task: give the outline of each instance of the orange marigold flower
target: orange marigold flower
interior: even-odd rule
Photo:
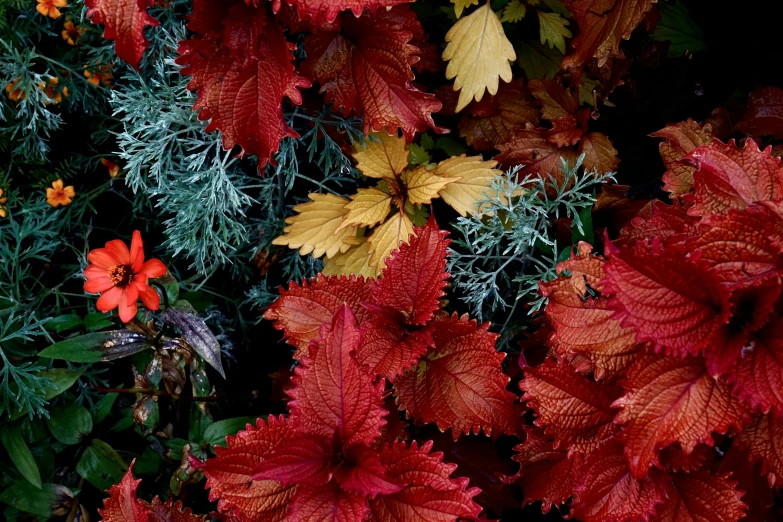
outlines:
[[[21,90],[16,88],[16,86],[21,79],[21,77],[16,78],[18,79],[12,81],[6,85],[5,90],[7,94],[9,99],[15,102],[18,102],[25,99],[26,93]]]
[[[54,77],[47,79],[46,83],[39,83],[38,88],[43,91],[50,100],[45,102],[46,105],[62,103],[62,96],[69,97],[69,92],[67,87],[57,90],[59,79]]]
[[[1,187],[0,190],[0,218],[4,218],[7,216],[5,204],[7,201],[7,197],[3,196],[4,191]]]
[[[37,4],[36,9],[40,14],[44,16],[48,16],[54,19],[59,18],[61,15],[60,11],[56,8],[61,7],[65,7],[68,5],[66,0],[37,0]]]
[[[148,285],[148,278],[162,277],[167,271],[165,266],[159,259],[151,259],[145,262],[141,234],[138,230],[133,232],[130,251],[122,240],[113,240],[106,243],[104,248],[94,249],[87,256],[91,264],[85,270],[85,278],[84,289],[87,293],[102,293],[96,304],[97,309],[104,313],[119,307],[119,317],[124,322],[132,321],[137,312],[137,301],[139,297],[149,310],[157,310],[160,306],[160,299],[156,291]]]
[[[90,83],[97,86],[102,83],[105,86],[111,86],[113,82],[113,74],[109,65],[102,65],[92,71],[88,70],[86,64],[85,67],[84,75]]]
[[[79,41],[82,36],[84,29],[80,26],[75,26],[71,20],[69,20],[64,23],[64,28],[61,34],[63,39],[70,45],[74,46]]]
[[[52,188],[46,188],[47,196],[47,203],[55,208],[61,205],[66,206],[72,202],[72,198],[76,196],[75,191],[73,186],[63,187],[63,181],[60,178],[52,183]]]
[[[120,168],[118,164],[109,160],[106,158],[101,158],[101,163],[108,168],[109,174],[111,178],[115,177],[119,174]]]

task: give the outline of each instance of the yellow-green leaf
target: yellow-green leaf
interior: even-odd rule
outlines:
[[[370,257],[369,248],[370,244],[364,237],[362,243],[357,246],[353,247],[345,253],[338,254],[331,259],[326,260],[322,272],[325,275],[345,275],[354,274],[366,277],[376,277],[380,272],[379,266],[369,266]]]
[[[373,226],[378,223],[383,221],[389,213],[391,206],[391,196],[385,192],[374,187],[358,189],[356,194],[351,197],[351,201],[344,206],[348,211],[343,218],[342,224],[338,227],[338,231],[349,226]]]
[[[500,170],[494,169],[498,161],[483,161],[481,156],[468,157],[462,155],[457,157],[452,157],[440,163],[433,173],[454,180],[439,192],[442,199],[461,215],[474,214],[480,213],[479,202],[488,198],[491,191],[491,181],[501,174]]]
[[[391,136],[384,132],[372,132],[369,137],[376,139],[366,139],[364,147],[357,143],[353,156],[357,163],[357,167],[365,176],[373,178],[393,178],[401,173],[408,166],[408,152],[405,139],[396,135]]]
[[[428,170],[426,167],[422,166],[410,171],[403,172],[403,182],[406,187],[407,197],[409,202],[415,204],[429,204],[433,198],[438,198],[438,192],[454,180],[437,175],[434,171]]]
[[[450,0],[454,5],[454,10],[457,18],[460,18],[463,12],[467,7],[478,4],[478,0]]]
[[[511,0],[505,7],[501,18],[501,22],[506,22],[515,23],[521,21],[524,17],[526,13],[526,5],[520,1],[522,0]]]
[[[390,254],[392,250],[396,250],[402,242],[407,242],[410,236],[413,232],[413,224],[409,217],[403,213],[398,212],[387,221],[377,228],[368,239],[370,259],[369,264],[376,267],[379,273],[385,266],[385,260]]]
[[[571,37],[572,33],[565,26],[571,23],[558,14],[538,11],[538,15],[540,26],[540,40],[542,44],[548,44],[550,48],[556,47],[561,53],[565,54],[565,42],[564,37]]]
[[[326,194],[310,193],[309,197],[311,201],[297,205],[293,209],[299,214],[285,219],[288,225],[284,230],[284,235],[275,238],[272,243],[276,245],[284,245],[294,249],[298,249],[301,255],[312,254],[316,259],[326,254],[329,259],[339,252],[345,252],[350,248],[350,244],[346,243],[344,239],[357,235],[357,226],[349,226],[338,231],[345,215],[349,212],[345,207],[349,200],[332,194]]]

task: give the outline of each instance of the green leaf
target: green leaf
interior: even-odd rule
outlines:
[[[429,133],[425,133],[421,135],[420,141],[421,147],[425,150],[431,150],[434,146],[434,140]]]
[[[87,436],[92,432],[93,426],[93,420],[88,410],[79,404],[74,402],[52,411],[50,416],[46,421],[48,427],[53,437],[60,442],[67,445],[79,444]]]
[[[9,456],[11,461],[20,473],[27,481],[38,489],[42,486],[40,474],[38,468],[28,447],[18,427],[4,426],[0,431],[0,440],[5,448]]]
[[[542,11],[538,11],[539,24],[540,28],[540,40],[541,44],[548,43],[550,48],[555,47],[563,54],[565,53],[565,37],[569,38],[573,35],[565,26],[569,25],[569,22],[558,14],[554,13],[549,13]]]
[[[82,457],[76,466],[76,470],[79,475],[100,490],[106,490],[112,485],[121,481],[128,467],[114,449],[106,443],[95,438],[86,449]]]
[[[136,460],[133,472],[138,475],[151,474],[157,473],[163,463],[161,456],[150,447],[148,446],[143,451],[141,455]]]
[[[457,156],[467,152],[466,151],[465,147],[458,142],[450,138],[440,137],[435,142],[433,148],[443,150],[448,156]]]
[[[59,333],[68,330],[77,328],[83,325],[81,317],[76,314],[72,313],[70,314],[62,315],[55,317],[47,322],[45,325],[45,329]]]
[[[113,321],[109,320],[107,315],[99,312],[96,312],[87,314],[84,318],[84,324],[85,328],[89,331],[93,331],[102,329],[113,325]]]
[[[43,370],[37,374],[39,377],[48,379],[52,383],[53,387],[47,388],[44,394],[44,399],[48,401],[64,392],[72,386],[84,372],[84,370],[56,369]],[[17,410],[15,409],[10,416],[10,420],[16,420],[27,413],[27,409]]]
[[[95,422],[98,423],[102,422],[110,412],[113,405],[119,395],[118,393],[108,393],[101,398],[95,405]]]
[[[226,446],[225,436],[237,434],[236,433],[245,428],[247,424],[255,425],[257,419],[253,417],[239,417],[222,420],[214,423],[207,428],[204,432],[203,438],[201,440],[201,445],[207,445],[211,448],[216,445],[224,447]]]
[[[13,485],[0,493],[0,501],[13,507],[20,511],[32,514],[45,519],[52,516],[51,509],[57,497],[57,493],[58,485],[50,483],[42,484],[39,489],[27,483],[22,482]]]
[[[197,403],[193,403],[191,407],[188,431],[188,437],[190,441],[201,441],[205,431],[207,429],[212,425],[213,421],[208,417],[207,417]]]
[[[188,344],[209,364],[219,372],[221,376],[225,379],[225,373],[221,361],[220,344],[205,322],[199,316],[189,313],[183,312],[174,308],[169,308],[163,312],[161,317],[164,322],[177,327]]]
[[[430,162],[431,158],[427,151],[421,146],[417,144],[413,143],[409,145],[409,164],[414,167],[420,165],[424,165]]]
[[[594,233],[592,217],[592,205],[582,208],[579,213],[579,220],[581,224],[581,232],[576,222],[574,224],[572,228],[572,242],[575,246],[580,241],[584,241],[592,245],[594,244]]]
[[[545,5],[551,10],[556,13],[566,18],[571,18],[572,15],[565,6],[561,0],[542,0]]]
[[[97,362],[118,359],[147,349],[152,347],[152,340],[143,334],[127,331],[116,330],[116,331],[90,333],[65,340],[54,344],[37,354],[41,357],[64,360],[75,362]]]
[[[205,292],[196,291],[198,292],[183,292],[179,294],[179,300],[183,300],[188,301],[193,308],[197,311],[204,311],[212,304],[213,296]]]
[[[178,281],[168,272],[164,276],[152,280],[161,284],[165,289],[167,298],[169,303],[174,303],[179,297],[180,290]]]
[[[526,76],[529,80],[546,78],[551,79],[559,72],[561,62],[564,56],[556,49],[552,49],[535,41],[522,41],[518,43],[516,50],[520,67],[524,70]]]
[[[685,5],[679,0],[672,4],[660,2],[659,7],[661,19],[656,26],[653,36],[654,40],[671,42],[667,55],[669,57],[681,57],[688,53],[693,53],[705,49],[706,47],[702,30],[692,19]]]

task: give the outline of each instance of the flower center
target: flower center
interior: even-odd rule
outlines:
[[[127,286],[130,282],[133,274],[131,265],[116,265],[109,269],[109,277],[112,283],[116,286],[122,287]]]

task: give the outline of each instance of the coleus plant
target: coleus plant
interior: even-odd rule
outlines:
[[[361,188],[349,200],[333,194],[310,194],[311,201],[293,208],[298,214],[286,220],[285,234],[275,239],[272,244],[289,246],[304,255],[311,254],[316,258],[326,255],[324,275],[351,274],[373,277],[380,275],[391,251],[397,249],[413,232],[415,222],[422,225],[426,217],[426,206],[434,199],[440,197],[461,215],[480,213],[480,202],[488,197],[492,182],[501,172],[495,169],[496,161],[483,161],[480,156],[467,157],[463,155],[452,157],[437,164],[413,165],[409,167],[410,153],[403,138],[374,132],[364,146],[358,144],[353,155],[359,171],[367,177],[379,180],[375,187]]]
[[[779,487],[783,464],[779,452],[783,423],[780,302],[783,261],[783,170],[778,159],[749,140],[741,146],[711,138],[708,130],[691,121],[660,130],[669,183],[679,179],[672,206],[653,200],[612,241],[606,240],[605,258],[591,253],[592,247],[583,242],[570,259],[558,265],[558,279],[541,285],[541,293],[550,299],[545,314],[551,329],[549,357],[540,365],[527,367],[520,388],[536,419],[514,459],[521,463],[519,475],[528,501],[542,500],[545,512],[570,500],[571,516],[584,522],[611,520],[737,520],[746,515],[761,521],[772,502],[772,488]]]

